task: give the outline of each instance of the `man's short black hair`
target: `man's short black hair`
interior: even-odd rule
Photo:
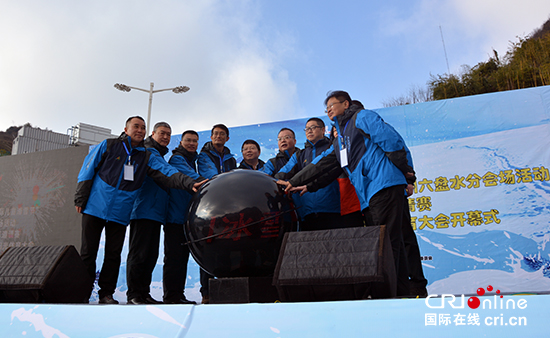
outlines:
[[[295,137],[295,133],[292,129],[284,127],[278,132],[277,136],[278,135],[283,131],[290,131],[292,134],[294,139]]]
[[[324,105],[326,106],[328,101],[333,97],[334,97],[340,102],[348,101],[350,105],[352,104],[352,100],[350,96],[347,92],[339,90],[337,91],[329,91],[325,100],[324,101]]]
[[[198,137],[199,137],[198,133],[196,131],[192,130],[188,130],[184,132],[183,133],[181,138],[183,139],[184,138],[186,134],[190,134],[195,135]]]
[[[320,123],[320,127],[325,127],[325,124],[323,120],[319,118],[315,117],[311,118],[306,122],[306,124],[311,121],[314,121],[318,123],[319,125]]]
[[[228,137],[229,135],[229,129],[223,124],[217,124],[213,126],[211,131],[211,135],[213,135],[214,129],[219,128],[223,130],[224,130]]]
[[[261,149],[259,145],[256,141],[251,139],[248,139],[244,141],[241,147],[241,153],[243,150],[245,145],[248,144],[252,144],[256,146],[259,152],[261,152]]]
[[[143,121],[144,122],[146,121],[140,116],[133,116],[129,117],[126,121],[125,126],[127,127],[129,122],[133,119],[136,118],[137,118]]]

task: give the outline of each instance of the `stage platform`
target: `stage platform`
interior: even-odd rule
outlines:
[[[549,336],[548,317],[550,310],[550,295],[506,295],[492,296],[478,297],[480,304],[475,310],[468,306],[468,296],[456,298],[452,307],[447,301],[441,308],[441,298],[373,300],[330,302],[210,305],[111,305],[11,304],[0,304],[0,337],[94,337],[141,337],[145,338],[160,337],[274,337],[452,337],[545,337]]]

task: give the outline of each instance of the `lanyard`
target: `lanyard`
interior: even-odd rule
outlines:
[[[128,150],[128,149],[124,141],[123,140],[123,145],[128,156],[128,165],[130,165],[131,158],[130,153]]]
[[[348,125],[351,120],[352,119],[348,120],[346,124],[342,133],[342,135],[339,134],[338,136],[341,138],[341,149],[345,149],[346,148],[344,136],[346,130]]]
[[[348,154],[347,152],[345,138],[344,138],[347,127],[351,119],[349,119],[344,128],[343,132],[338,135],[341,139],[340,142],[341,146],[340,153],[340,164],[342,168],[344,168],[348,166]],[[349,142],[349,137],[348,140]]]
[[[128,163],[124,165],[124,180],[129,181],[134,181],[134,167],[135,166],[131,165],[131,157],[125,142],[123,142],[124,147],[128,155]]]

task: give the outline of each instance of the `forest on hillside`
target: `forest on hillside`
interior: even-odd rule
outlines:
[[[407,94],[381,102],[384,107],[388,107],[437,100],[502,91],[550,85],[550,18],[542,26],[525,38],[518,37],[518,41],[512,43],[504,56],[500,56],[494,49],[493,54],[488,60],[471,67],[463,64],[460,74],[431,75],[426,88],[419,86],[413,86]]]

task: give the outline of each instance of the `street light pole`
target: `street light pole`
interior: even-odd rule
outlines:
[[[150,121],[152,105],[153,93],[154,84],[152,81],[150,84],[149,97],[148,112],[147,117],[146,132],[146,136],[149,136]]]
[[[186,92],[190,90],[190,88],[186,86],[182,86],[171,88],[157,90],[153,90],[154,86],[154,82],[150,82],[150,89],[148,90],[129,86],[122,84],[117,83],[113,86],[117,89],[125,92],[129,92],[133,89],[149,93],[149,99],[148,112],[146,126],[146,135],[149,136],[149,130],[151,113],[152,103],[153,94],[159,92],[166,91],[170,90],[177,94]]]

